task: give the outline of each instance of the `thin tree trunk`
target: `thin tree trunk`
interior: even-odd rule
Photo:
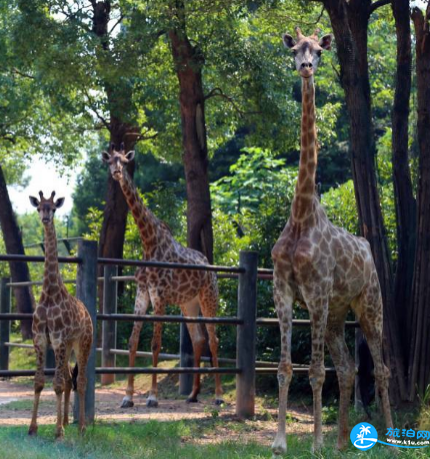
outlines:
[[[0,164],[0,224],[3,235],[7,253],[12,254],[25,255],[21,232],[16,219],[9,196],[3,171]],[[20,313],[32,313],[34,308],[35,302],[31,287],[14,288],[14,294],[16,301],[17,311]],[[31,280],[27,263],[23,262],[11,262],[9,263],[12,282],[27,282]],[[21,321],[21,331],[23,339],[32,339],[31,321]]]
[[[213,261],[213,242],[212,217],[208,170],[208,155],[205,116],[205,100],[202,79],[202,67],[204,63],[204,59],[198,47],[192,46],[186,34],[184,20],[179,19],[180,27],[169,32],[172,48],[172,54],[179,83],[180,93],[179,97],[182,127],[183,158],[187,191],[187,234],[189,247],[203,252],[211,264]],[[184,14],[182,2],[177,2],[180,14]]]
[[[409,372],[409,397],[413,401],[417,393],[423,395],[430,381],[430,341],[427,336],[430,324],[430,230],[430,32],[429,28],[430,12],[430,4],[428,4],[425,17],[419,8],[414,8],[412,15],[416,38],[416,65],[418,116],[417,128],[418,132],[419,158],[419,173],[417,197],[417,233],[415,257],[415,267],[412,292],[412,298],[413,304],[411,314],[412,319],[411,328],[412,341],[410,349]]]
[[[398,400],[399,394],[393,391],[397,386],[403,399],[405,391],[402,354],[397,330],[398,326],[393,296],[393,276],[378,192],[375,165],[376,149],[372,121],[368,62],[367,57],[367,32],[371,1],[367,0],[351,0],[347,3],[343,0],[324,0],[324,4],[329,14],[335,38],[341,70],[341,83],[345,92],[350,124],[350,148],[353,176],[361,233],[370,243],[381,287],[384,306],[384,332],[386,339],[385,354],[392,374],[391,395],[394,400]]]
[[[392,8],[396,26],[397,49],[396,87],[392,115],[392,155],[394,192],[396,207],[397,233],[397,245],[398,255],[395,275],[394,294],[399,323],[408,324],[409,306],[411,302],[411,296],[414,267],[416,220],[416,202],[414,197],[409,163],[408,132],[410,101],[412,56],[411,49],[411,33],[409,13],[409,0],[392,0]],[[405,325],[399,329],[401,344],[401,348],[405,350],[404,355],[405,363],[409,357],[408,353],[410,340],[413,332]]]

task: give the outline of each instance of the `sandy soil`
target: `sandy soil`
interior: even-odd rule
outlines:
[[[124,389],[119,387],[111,388],[98,387],[96,391],[96,420],[106,422],[143,422],[151,420],[164,421],[171,421],[187,419],[193,419],[210,420],[215,407],[211,397],[203,396],[197,404],[188,404],[183,400],[171,400],[160,398],[158,408],[147,408],[145,404],[146,391],[137,390],[134,400],[136,405],[132,408],[121,409],[120,404],[124,395]],[[251,440],[270,445],[276,431],[276,408],[267,408],[257,405],[255,418],[250,421],[239,421],[235,416],[235,403],[228,403],[220,409],[218,417],[226,421],[225,427],[218,423],[214,431],[197,439],[183,439],[200,443],[210,443],[228,439],[233,441],[238,440],[244,441]],[[33,391],[31,386],[5,380],[0,380],[0,426],[11,425],[28,425],[31,415],[31,404],[33,397]],[[287,428],[288,434],[303,434],[312,433],[313,427],[313,420],[309,407],[292,406],[289,411],[293,422],[288,424]],[[48,387],[42,392],[39,413],[39,424],[55,424],[55,394],[52,388]],[[227,427],[232,422],[243,423],[237,430]],[[323,430],[330,430],[334,426],[327,426]]]

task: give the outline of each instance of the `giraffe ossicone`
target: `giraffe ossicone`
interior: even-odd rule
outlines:
[[[137,270],[135,275],[138,286],[135,304],[135,314],[144,315],[151,303],[156,315],[163,315],[167,304],[180,306],[184,316],[198,316],[201,310],[203,317],[216,317],[218,305],[218,287],[216,274],[208,271],[178,269],[142,268]],[[175,240],[169,227],[155,216],[144,204],[126,168],[127,164],[134,159],[134,150],[126,152],[123,143],[118,151],[112,143],[109,150],[102,153],[103,161],[108,164],[112,177],[120,186],[138,228],[143,250],[143,260],[172,262],[184,264],[196,264],[205,265],[209,264],[207,258],[200,252],[183,246]],[[203,325],[188,323],[187,327],[192,341],[194,354],[194,366],[199,368],[205,342]],[[129,342],[129,366],[134,367],[138,344],[143,322],[135,322]],[[206,324],[213,366],[218,368],[218,341],[215,324]],[[152,341],[153,367],[158,366],[158,358],[161,348],[161,339],[162,323],[155,322]],[[126,393],[121,406],[125,408],[133,406],[134,384],[134,375],[129,375]],[[148,407],[158,406],[157,374],[153,374],[152,387],[146,402]],[[189,402],[197,402],[197,397],[200,391],[200,375],[195,373],[192,391],[187,400]],[[215,404],[222,404],[222,392],[220,374],[215,374]]]
[[[309,312],[311,324],[312,354],[309,370],[309,377],[313,393],[314,423],[314,435],[313,450],[318,451],[322,446],[322,388],[325,377],[324,358],[324,342],[327,345],[336,368],[340,390],[338,432],[338,448],[345,448],[349,442],[348,409],[355,377],[355,366],[347,348],[344,337],[344,323],[349,309],[353,310],[366,338],[374,361],[376,386],[382,403],[382,409],[387,427],[392,427],[392,423],[388,391],[389,372],[383,363],[382,350],[382,300],[379,282],[369,243],[363,237],[357,237],[334,225],[329,221],[315,191],[315,183],[318,151],[316,129],[314,76],[323,51],[331,48],[332,35],[324,35],[319,41],[317,29],[310,37],[304,36],[300,29],[296,28],[297,40],[288,34],[283,35],[284,45],[293,51],[297,71],[302,79],[302,105],[300,161],[298,179],[288,221],[272,251],[274,266],[274,300],[280,325],[281,339],[281,356],[278,370],[279,400],[278,431],[272,446],[274,457],[286,453],[286,416],[288,391],[293,372],[291,358],[291,344],[293,305],[296,300],[304,303]]]
[[[39,192],[40,199],[30,196],[30,202],[37,209],[41,221],[44,227],[45,239],[45,258],[42,293],[33,315],[33,322],[32,326],[33,340],[37,358],[37,368],[34,383],[35,396],[31,423],[29,429],[29,435],[36,435],[38,429],[37,418],[40,396],[45,384],[44,368],[46,356],[47,346],[51,344],[55,354],[55,370],[53,385],[57,400],[56,438],[64,437],[64,426],[69,425],[69,415],[70,395],[74,381],[79,395],[79,430],[82,434],[85,429],[85,405],[86,369],[93,338],[93,327],[90,315],[83,303],[68,292],[60,275],[58,263],[57,241],[54,223],[54,212],[64,204],[64,197],[54,200],[55,192],[47,199]],[[77,362],[73,376],[69,364],[72,351],[74,351]],[[61,406],[64,392],[64,414]]]

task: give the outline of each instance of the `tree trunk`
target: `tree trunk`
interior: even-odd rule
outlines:
[[[119,184],[109,174],[104,213],[99,242],[99,257],[114,258],[123,258],[123,251],[128,210],[128,205]],[[110,118],[109,124],[110,140],[118,149],[123,141],[127,151],[132,150],[139,135],[139,129],[124,121],[129,118],[132,106],[132,93],[129,84],[119,81],[113,82],[103,82],[107,94]],[[96,54],[102,66],[106,65],[106,52],[109,52],[108,27],[111,9],[111,1],[95,1],[93,3],[93,33],[99,38],[103,53],[96,47]],[[128,174],[133,178],[136,163],[133,161],[126,166]],[[103,288],[100,284],[98,288],[99,307],[102,311],[103,299]],[[103,275],[102,265],[99,269],[99,276]]]
[[[395,273],[394,296],[396,300],[396,306],[399,323],[408,325],[409,306],[411,302],[411,295],[414,266],[416,220],[416,202],[414,197],[409,162],[408,138],[409,106],[410,102],[412,57],[411,48],[411,33],[409,13],[409,0],[392,0],[392,8],[396,26],[397,44],[397,64],[395,94],[392,115],[392,156],[394,191],[396,207],[397,233],[397,245],[398,255]],[[413,331],[404,326],[399,329],[402,350],[404,349],[404,361],[407,363],[409,346]]]
[[[180,87],[180,105],[183,141],[183,158],[187,191],[187,228],[188,246],[204,253],[211,264],[213,261],[213,240],[211,204],[208,171],[208,157],[206,133],[204,96],[201,70],[204,60],[197,47],[193,47],[183,30],[173,30],[168,33],[172,44],[172,52]]]
[[[384,306],[384,332],[386,339],[385,354],[392,374],[391,395],[396,402],[400,396],[392,390],[399,387],[401,396],[405,395],[402,354],[398,334],[398,325],[393,296],[393,277],[378,192],[375,165],[376,149],[372,121],[369,76],[367,56],[367,32],[371,0],[351,0],[347,3],[343,0],[324,0],[324,4],[329,14],[336,41],[337,50],[341,69],[341,83],[345,93],[350,125],[350,147],[353,176],[361,233],[370,243],[381,287]]]
[[[409,396],[412,401],[417,394],[423,395],[429,383],[430,365],[430,341],[427,336],[430,324],[430,230],[430,32],[429,28],[430,12],[430,4],[428,4],[425,18],[420,9],[414,8],[412,15],[416,37],[416,65],[418,116],[417,126],[419,151],[419,172],[417,198],[417,232],[415,258],[415,269],[413,282],[412,295],[413,307],[410,315],[411,319],[412,340],[410,348],[409,373]]]
[[[0,164],[0,202],[2,203],[0,207],[0,224],[3,235],[7,253],[12,254],[25,255],[21,233],[12,206],[9,196],[3,171]],[[32,313],[34,308],[35,303],[31,287],[14,288],[14,295],[16,300],[17,310],[20,313]],[[11,262],[9,263],[12,282],[30,282],[30,276],[27,263],[23,262]],[[23,339],[32,339],[31,321],[21,321],[21,331]]]

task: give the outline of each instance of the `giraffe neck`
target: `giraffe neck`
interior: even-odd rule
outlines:
[[[317,140],[315,118],[315,89],[313,77],[308,78],[302,78],[302,108],[301,131],[301,146],[299,172],[292,209],[292,216],[293,220],[303,223],[313,216],[315,208],[315,187],[317,160]]]
[[[50,224],[44,225],[45,241],[45,255],[44,272],[43,291],[48,295],[57,290],[63,287],[63,282],[59,272],[58,257],[57,241],[55,228],[53,222],[48,223]]]
[[[158,233],[157,229],[160,223],[156,217],[152,213],[144,204],[131,178],[125,169],[123,171],[122,177],[120,181],[120,185],[138,228],[139,234],[145,251],[148,255],[157,245],[157,237]]]

